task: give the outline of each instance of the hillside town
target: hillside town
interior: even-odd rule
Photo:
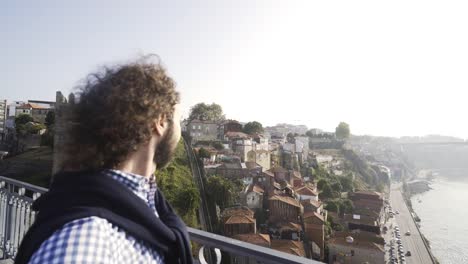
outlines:
[[[387,195],[391,173],[390,169],[381,162],[370,163],[355,152],[347,142],[350,134],[348,125],[342,122],[334,132],[326,132],[316,128],[310,129],[303,125],[280,124],[265,128],[258,122],[242,123],[236,120],[212,120],[195,118],[184,120],[182,129],[203,162],[204,171],[207,178],[221,177],[239,185],[239,192],[234,194],[234,202],[230,204],[216,205],[217,214],[214,218],[219,219],[219,233],[236,239],[299,256],[332,263],[385,263],[386,255],[384,234],[387,229],[385,225],[388,219]],[[256,263],[247,259],[236,259],[231,263]]]
[[[184,138],[193,148],[203,169],[202,174],[210,191],[203,190],[209,198],[206,202],[208,207],[213,231],[228,237],[302,257],[332,263],[384,263],[392,258],[385,249],[389,216],[388,195],[392,173],[401,173],[401,168],[367,158],[369,153],[360,148],[357,140],[352,140],[348,123],[340,123],[334,132],[327,132],[317,128],[309,128],[304,125],[281,124],[264,128],[258,121],[243,123],[233,119],[218,118],[219,114],[208,114],[219,105],[198,104],[192,108],[190,118],[185,119],[181,125]],[[73,102],[73,96],[66,98],[58,91],[56,102],[32,100],[21,102],[2,102],[2,142],[10,152],[20,152],[35,145],[47,144],[47,135],[59,129],[54,124],[56,107],[65,101]],[[231,263],[257,263],[247,258],[231,257]]]

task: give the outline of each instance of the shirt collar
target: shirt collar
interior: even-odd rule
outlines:
[[[111,177],[115,180],[123,184],[138,196],[148,203],[148,198],[151,191],[156,189],[156,181],[154,176],[150,178],[140,175],[123,171],[111,169],[106,169],[103,173]]]

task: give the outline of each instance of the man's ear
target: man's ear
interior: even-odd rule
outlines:
[[[153,132],[160,137],[161,136],[164,134],[168,126],[166,115],[161,115],[161,116],[153,120]]]

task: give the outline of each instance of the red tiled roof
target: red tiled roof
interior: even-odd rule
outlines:
[[[288,196],[284,196],[274,195],[268,200],[277,200],[294,206],[299,207],[301,206],[299,202],[300,201],[295,200],[295,199]]]
[[[292,229],[293,230],[301,231],[302,229],[301,225],[291,222],[290,222],[280,225],[279,229],[282,230]]]
[[[34,109],[49,109],[49,107],[45,107],[35,103],[27,103]]]
[[[303,187],[298,188],[294,191],[297,191],[295,192],[301,195],[314,196],[318,196],[318,193],[314,191],[314,190],[307,186],[303,186]]]
[[[22,106],[17,106],[16,109],[28,109],[33,107],[28,103],[25,104],[20,105]]]
[[[254,224],[256,223],[255,219],[245,215],[231,215],[225,222],[225,224]]]
[[[256,184],[251,184],[250,186],[249,184],[248,192],[253,192],[251,191],[256,192],[262,194],[264,193],[264,189],[260,186]]]
[[[224,210],[222,213],[222,217],[229,217],[235,215],[246,215],[252,218],[254,217],[254,211],[245,206],[239,206],[237,207],[232,207],[224,209]]]
[[[319,208],[322,204],[320,201],[316,201],[311,199],[305,199],[307,200],[303,200],[302,199],[301,204],[304,206],[308,204],[310,204],[314,206],[315,208]]]
[[[239,138],[246,139],[251,138],[248,134],[241,132],[236,132],[230,131],[225,134],[225,137],[230,138]]]
[[[271,243],[270,236],[267,234],[240,234],[232,236],[234,237],[232,238],[235,239],[249,243],[257,245],[266,247],[270,247]]]
[[[271,243],[271,247],[276,250],[284,252],[290,254],[303,257],[305,256],[305,252],[304,247],[302,242],[290,240],[272,240]]]
[[[325,221],[323,216],[314,211],[308,211],[310,212],[305,212],[304,215],[304,219],[311,218],[311,217],[315,217],[317,218],[323,222]]]

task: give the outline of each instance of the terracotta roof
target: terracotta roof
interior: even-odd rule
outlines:
[[[286,229],[301,231],[302,229],[301,225],[291,222],[287,222],[289,223],[284,223],[280,225],[279,229],[282,230],[288,230]]]
[[[307,186],[303,186],[303,187],[298,188],[294,191],[297,191],[295,192],[301,195],[314,196],[318,196],[318,193],[314,191],[314,190]]]
[[[268,200],[278,200],[283,202],[294,206],[299,207],[301,206],[299,202],[300,201],[295,200],[295,199],[288,196],[284,196],[274,195]]]
[[[280,251],[290,254],[303,257],[305,256],[305,252],[304,247],[302,242],[291,240],[272,240],[271,243],[271,248]]]
[[[26,104],[22,104],[21,106],[17,106],[16,109],[28,109],[33,107],[28,103]]]
[[[243,216],[244,215],[248,216],[252,218],[254,217],[254,211],[245,206],[239,206],[235,207],[232,207],[224,209],[221,215],[223,216],[221,217],[229,217],[235,215],[239,215]]]
[[[256,192],[262,194],[265,192],[263,188],[260,186],[256,184],[250,184],[248,190],[248,192],[253,192],[251,191]]]
[[[248,134],[241,132],[236,132],[230,131],[225,134],[225,137],[230,138],[239,138],[246,139],[251,138]]]
[[[303,200],[302,199],[301,204],[304,206],[308,204],[310,204],[314,206],[315,208],[319,208],[322,204],[320,201],[316,201],[311,199],[305,199],[307,200]]]
[[[27,103],[34,109],[50,109],[49,107],[45,107],[35,103]]]
[[[325,221],[323,216],[314,211],[308,211],[310,212],[305,212],[304,215],[304,219],[311,218],[311,217],[315,217],[317,218],[323,222]]]
[[[233,236],[233,239],[235,239],[249,243],[257,245],[266,247],[270,247],[271,243],[270,236],[267,234],[238,234]]]
[[[256,223],[255,219],[250,217],[246,215],[232,215],[223,223],[226,224],[254,224]]]

